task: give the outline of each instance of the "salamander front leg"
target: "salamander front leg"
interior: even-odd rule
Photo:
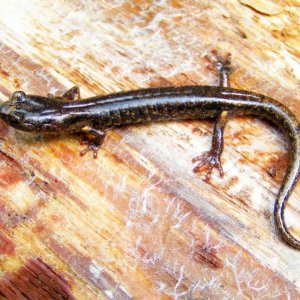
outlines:
[[[105,132],[99,129],[96,129],[89,126],[84,126],[81,131],[84,135],[80,142],[83,145],[87,145],[87,147],[83,150],[80,153],[81,156],[85,155],[88,151],[93,151],[93,158],[97,159],[97,153],[100,148],[102,143],[103,143],[105,136]]]
[[[76,100],[80,100],[80,90],[78,86],[75,86],[73,87],[64,93],[62,96],[63,99],[71,101]]]
[[[50,98],[62,99],[66,101],[80,100],[80,90],[78,86],[74,86],[59,97],[57,97],[54,95],[50,93],[49,92],[47,96]]]
[[[228,117],[229,113],[227,111],[223,111],[220,115],[215,125],[213,135],[212,142],[212,146],[210,151],[203,153],[203,154],[192,159],[192,163],[198,162],[198,164],[194,167],[193,172],[197,173],[199,172],[206,171],[206,175],[204,179],[207,183],[209,181],[213,168],[217,168],[222,178],[224,174],[222,167],[220,159],[223,149],[224,142],[223,137],[224,130]]]

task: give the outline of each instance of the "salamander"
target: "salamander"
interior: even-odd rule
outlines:
[[[0,117],[9,125],[19,130],[33,132],[56,133],[71,132],[83,134],[82,143],[86,144],[86,148],[79,153],[83,155],[90,151],[97,157],[97,152],[105,137],[105,130],[113,126],[127,125],[148,122],[172,120],[217,118],[213,133],[211,150],[194,158],[192,162],[197,163],[193,170],[195,172],[206,172],[205,180],[208,181],[213,168],[217,168],[222,177],[223,171],[220,159],[223,149],[223,135],[226,123],[229,117],[240,115],[253,115],[266,120],[278,126],[285,134],[289,141],[289,161],[286,173],[276,199],[274,210],[275,222],[281,237],[285,242],[300,251],[300,241],[290,233],[286,225],[284,215],[285,209],[288,199],[296,184],[300,173],[300,124],[292,112],[286,107],[277,101],[266,96],[248,91],[231,88],[229,84],[230,56],[222,57],[215,52],[210,60],[210,68],[218,72],[220,77],[220,86],[191,86],[156,88],[143,89],[81,99],[79,87],[73,87],[61,96],[57,97],[50,94],[46,97],[26,94],[22,91],[15,92],[10,99],[0,106]]]

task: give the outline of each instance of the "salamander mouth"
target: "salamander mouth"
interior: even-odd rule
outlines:
[[[11,105],[11,103],[7,101],[8,102],[5,102],[1,104],[0,105],[0,118],[4,118],[6,116],[12,116],[13,114],[14,109]]]
[[[2,115],[7,114],[8,110],[7,112],[7,107],[2,104],[0,106],[0,117],[2,117]]]
[[[15,107],[10,104],[12,103],[5,102],[1,104],[0,105],[0,119],[1,119],[7,123],[9,125],[17,129],[22,127],[21,125],[22,123],[23,117],[16,113],[15,108]]]

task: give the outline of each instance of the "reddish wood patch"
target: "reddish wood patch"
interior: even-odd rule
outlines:
[[[70,292],[70,283],[60,274],[40,258],[29,259],[24,266],[20,268],[17,272],[8,274],[0,282],[0,296],[9,299],[69,299],[67,300],[75,299]]]
[[[13,255],[15,252],[15,246],[13,242],[8,238],[7,237],[1,230],[0,232],[0,254],[2,254]]]
[[[205,245],[198,245],[198,246],[194,253],[194,259],[198,262],[204,262],[209,266],[215,269],[223,268],[225,266],[224,265],[221,259],[217,256],[217,252],[216,249],[205,247]]]
[[[6,188],[17,183],[23,179],[24,177],[22,174],[22,170],[19,164],[12,158],[0,152],[0,159],[2,166],[6,166],[0,168],[0,187],[2,188]]]

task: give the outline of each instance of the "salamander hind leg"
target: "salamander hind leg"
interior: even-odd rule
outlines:
[[[84,156],[87,152],[92,151],[93,153],[93,158],[97,159],[97,153],[101,146],[104,140],[105,136],[105,132],[101,130],[93,128],[89,126],[84,126],[81,131],[84,135],[81,140],[80,143],[82,145],[87,145],[85,149],[80,152],[80,156]]]
[[[223,146],[224,142],[223,137],[224,130],[229,114],[227,111],[223,111],[218,118],[214,128],[213,136],[212,141],[212,145],[210,151],[203,153],[203,154],[192,159],[192,163],[198,162],[198,164],[194,167],[193,172],[196,173],[206,171],[206,174],[203,181],[209,182],[210,178],[213,168],[217,168],[222,178],[224,174],[220,158],[223,150]]]

